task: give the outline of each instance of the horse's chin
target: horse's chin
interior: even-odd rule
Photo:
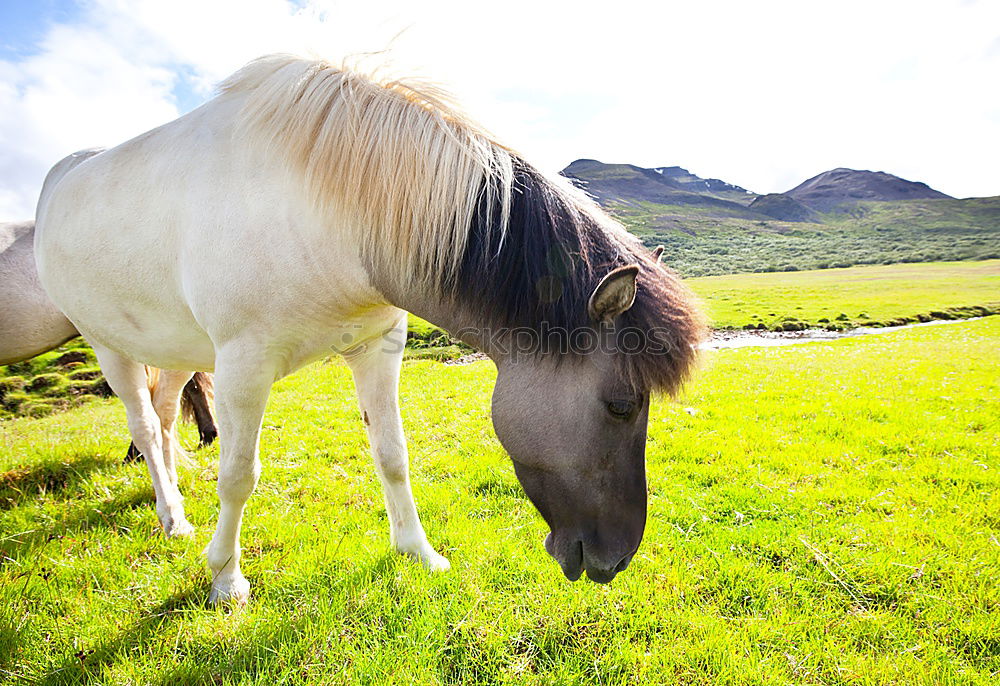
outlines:
[[[578,540],[568,541],[560,540],[550,531],[544,542],[545,549],[559,564],[565,577],[571,582],[575,582],[581,577],[583,570],[583,551],[582,542]]]

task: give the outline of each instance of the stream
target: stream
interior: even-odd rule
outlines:
[[[861,327],[844,331],[829,331],[822,329],[809,329],[801,331],[783,332],[744,330],[715,330],[710,338],[698,347],[702,350],[713,350],[752,347],[766,347],[828,341],[861,336],[879,334],[919,327],[946,325],[970,321],[981,317],[964,319],[948,320],[938,320],[887,327]]]

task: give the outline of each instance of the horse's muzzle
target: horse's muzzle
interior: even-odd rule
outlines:
[[[621,558],[613,565],[603,564],[588,552],[586,544],[579,539],[563,542],[558,540],[553,533],[549,533],[544,542],[545,549],[559,564],[565,576],[569,581],[576,582],[586,570],[588,579],[594,582],[604,584],[608,583],[620,572],[625,570],[631,561],[635,551]]]

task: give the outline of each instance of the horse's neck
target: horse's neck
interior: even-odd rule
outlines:
[[[393,304],[445,330],[453,337],[492,356],[492,341],[498,332],[493,331],[474,313],[460,303],[451,302],[437,294],[409,290],[398,294],[387,294]]]

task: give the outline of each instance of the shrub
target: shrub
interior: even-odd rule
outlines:
[[[19,376],[11,376],[0,379],[0,400],[9,393],[23,390],[25,386],[25,381],[23,377]]]
[[[31,391],[38,391],[64,385],[65,379],[57,373],[38,374],[27,383],[26,388]]]
[[[78,368],[68,374],[68,378],[74,381],[81,380],[89,380],[96,379],[101,377],[101,372],[99,368],[95,367],[89,367],[85,368]]]
[[[409,360],[432,360],[440,362],[456,359],[462,356],[466,351],[456,345],[450,345],[446,346],[417,348],[407,350],[404,357]]]
[[[27,402],[19,408],[19,413],[26,416],[36,418],[47,416],[53,413],[57,407],[51,404],[36,400]]]

